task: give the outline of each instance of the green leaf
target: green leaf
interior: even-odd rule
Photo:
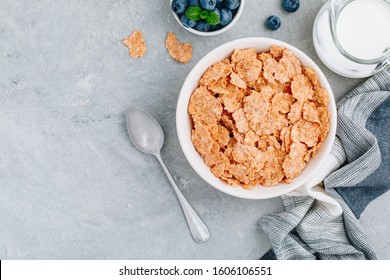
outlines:
[[[202,10],[200,13],[200,18],[202,19],[206,19],[208,16],[208,11],[206,10]]]
[[[205,20],[208,24],[213,25],[219,24],[220,22],[220,17],[213,11],[209,11],[208,14],[207,18]]]
[[[202,11],[201,7],[193,6],[186,9],[185,14],[187,18],[193,21],[196,21],[200,19],[200,14]]]

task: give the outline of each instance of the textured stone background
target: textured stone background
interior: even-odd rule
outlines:
[[[228,196],[207,185],[190,167],[180,149],[175,129],[175,112],[177,97],[185,77],[200,58],[215,47],[234,39],[252,36],[272,37],[291,43],[311,56],[325,72],[338,99],[361,81],[339,77],[326,69],[315,54],[311,33],[315,15],[325,1],[305,0],[295,14],[284,13],[276,0],[247,0],[242,16],[234,27],[227,32],[210,38],[193,35],[180,27],[170,12],[168,0],[149,1],[121,0],[52,1],[48,0],[0,0],[0,259],[258,259],[270,246],[267,236],[257,228],[257,221],[261,216],[283,210],[280,199],[249,201]],[[130,142],[126,133],[124,114],[129,106],[141,105],[158,118],[165,132],[166,140],[162,153],[184,194],[208,226],[212,235],[209,241],[202,245],[195,244],[192,240],[177,201],[156,159],[138,152]],[[390,242],[387,237],[390,230],[389,192],[371,204],[363,215],[361,221],[380,258],[390,259]],[[164,46],[167,31],[174,31],[180,40],[193,44],[193,59],[185,66],[171,59]],[[144,34],[149,49],[142,59],[132,60],[120,41],[134,29],[140,29]],[[273,14],[281,15],[282,28],[275,32],[265,30],[263,23],[265,18]]]

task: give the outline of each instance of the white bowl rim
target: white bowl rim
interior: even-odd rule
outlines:
[[[238,20],[241,15],[244,8],[245,0],[240,0],[241,2],[236,14],[233,18],[231,22],[227,25],[220,29],[215,31],[202,32],[192,28],[188,28],[184,26],[183,25],[180,21],[180,19],[178,15],[172,11],[172,9],[170,8],[177,22],[178,22],[181,27],[194,34],[201,36],[212,36],[220,34],[230,29]],[[171,4],[173,0],[170,0],[170,6]]]
[[[290,192],[300,187],[312,177],[325,161],[331,150],[335,138],[337,122],[337,110],[333,92],[324,74],[314,61],[304,53],[295,47],[287,43],[275,39],[260,37],[247,37],[226,43],[214,49],[204,56],[194,67],[188,75],[182,86],[178,99],[176,113],[176,126],[179,142],[183,152],[188,161],[197,174],[210,185],[223,192],[233,196],[248,199],[264,199],[277,197]],[[199,79],[193,80],[193,76],[201,76],[206,69],[213,63],[229,56],[234,49],[251,48],[261,49],[266,52],[272,44],[285,47],[293,52],[301,61],[303,66],[309,67],[315,71],[319,78],[321,86],[328,92],[330,100],[328,106],[329,111],[331,115],[330,120],[330,129],[324,142],[317,152],[316,156],[310,160],[300,176],[296,178],[289,184],[282,183],[272,187],[257,186],[249,191],[239,187],[232,187],[215,176],[206,165],[194,147],[188,134],[184,131],[183,127],[189,127],[184,122],[190,120],[188,112],[188,105],[189,99],[194,89],[198,86]],[[196,84],[193,90],[187,90],[188,84]],[[267,47],[260,47],[265,44]],[[189,129],[191,136],[191,127]]]

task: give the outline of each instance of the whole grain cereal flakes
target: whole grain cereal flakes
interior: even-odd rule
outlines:
[[[230,75],[231,80],[229,81],[234,85],[235,85],[240,88],[245,89],[247,88],[247,85],[244,80],[242,80],[238,74],[234,72],[233,71]]]
[[[231,57],[231,60],[232,64],[236,64],[245,59],[256,59],[257,55],[256,51],[254,49],[250,48],[246,49],[235,49]]]
[[[227,77],[232,71],[232,67],[229,62],[229,60],[225,59],[226,60],[219,61],[212,64],[203,74],[199,82],[200,85],[204,85],[208,86],[212,85],[220,79],[223,78]]]
[[[208,91],[206,87],[202,86],[195,90],[190,99],[189,107],[188,108],[189,112],[194,120],[198,120],[208,125],[216,124],[215,123],[220,120],[222,111],[222,107],[220,102]]]
[[[257,81],[260,75],[262,68],[262,62],[255,57],[251,59],[244,59],[237,63],[236,67],[235,65],[235,70],[237,73],[247,84],[252,85]]]
[[[145,53],[147,48],[146,49],[146,44],[144,40],[143,35],[139,30],[136,30],[132,32],[132,33],[129,37],[122,40],[122,43],[129,48],[129,53],[132,58],[136,58],[144,56]]]
[[[304,120],[321,124],[319,118],[318,113],[319,113],[316,106],[314,102],[312,102],[308,101],[304,103],[303,108],[303,113],[302,115]]]
[[[245,98],[245,93],[239,88],[233,84],[229,84],[227,87],[229,91],[227,94],[223,94],[220,98],[221,101],[223,105],[226,112],[232,113],[242,107],[242,103],[244,96]]]
[[[234,120],[235,120],[235,124],[237,128],[238,132],[246,134],[245,133],[249,131],[249,126],[248,121],[244,113],[244,111],[241,107],[240,109],[235,111],[232,115]]]
[[[303,101],[303,100],[312,99],[313,97],[314,91],[310,82],[309,78],[302,74],[298,74],[300,75],[295,76],[292,81],[291,86],[292,95],[293,95],[295,99]]]
[[[330,128],[330,116],[327,108],[329,97],[325,89],[321,87],[316,73],[310,68],[302,67],[298,58],[290,51],[283,47],[272,46],[269,52],[256,53],[254,49],[235,50],[230,58],[213,63],[204,73],[199,82],[199,86],[191,96],[188,109],[194,123],[191,141],[214,175],[231,185],[248,189],[260,184],[264,186],[272,186],[282,182],[288,183],[301,174],[307,163],[324,141]]]
[[[267,114],[270,104],[267,97],[256,91],[252,91],[250,95],[245,97],[243,103],[244,101],[244,110],[248,120],[249,120],[254,124],[256,124],[263,120]]]
[[[192,48],[191,44],[185,43],[180,43],[177,39],[175,34],[171,32],[170,31],[167,35],[166,43],[166,47],[170,56],[176,60],[177,61],[185,64],[186,63],[191,60],[192,56]]]
[[[302,119],[303,120],[300,120],[292,126],[291,137],[294,143],[295,142],[300,142],[305,143],[308,147],[312,147],[317,144],[321,131],[320,125],[318,123],[314,123],[306,121]]]

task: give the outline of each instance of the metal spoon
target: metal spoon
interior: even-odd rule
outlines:
[[[131,140],[137,149],[145,153],[154,155],[158,160],[162,166],[176,194],[181,206],[194,241],[198,243],[203,243],[208,240],[210,235],[207,228],[187,201],[180,191],[171,175],[162,158],[160,153],[164,140],[163,130],[155,118],[147,112],[139,108],[133,107],[128,112],[126,117],[128,134],[129,134]]]

